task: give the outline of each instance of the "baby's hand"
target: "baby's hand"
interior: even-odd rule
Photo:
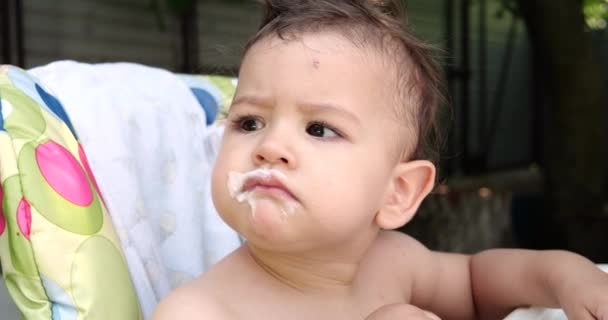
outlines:
[[[418,320],[441,320],[438,316],[428,311],[426,311],[409,304],[392,304],[381,307],[364,319],[367,320],[393,320],[397,319]]]
[[[578,320],[591,320],[595,319],[600,320],[608,320],[608,274],[602,274],[593,281],[571,284],[565,284],[562,287],[560,297],[561,306],[569,319]]]

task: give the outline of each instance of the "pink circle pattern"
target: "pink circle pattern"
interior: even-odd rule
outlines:
[[[6,227],[6,222],[3,210],[3,195],[2,186],[0,182],[0,236],[2,235]]]
[[[79,144],[78,143],[78,148],[79,156],[80,160],[84,167],[84,168],[92,182],[103,203],[105,204],[105,199],[104,201],[103,196],[101,193],[95,178],[89,165],[88,160],[81,145]]]
[[[70,152],[52,140],[40,145],[36,149],[36,158],[40,171],[47,182],[57,193],[67,200],[79,206],[88,206],[93,200],[93,194],[88,182],[86,175],[78,162]]]
[[[31,225],[32,218],[31,217],[31,208],[29,204],[25,198],[22,198],[17,210],[17,222],[22,234],[29,240],[30,239]]]

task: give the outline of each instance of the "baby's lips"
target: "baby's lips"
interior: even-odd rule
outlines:
[[[228,181],[227,186],[229,190],[230,194],[233,198],[238,198],[239,195],[247,192],[257,185],[269,188],[277,188],[283,191],[292,198],[297,201],[297,198],[285,184],[286,176],[280,171],[273,169],[255,169],[255,170],[243,173],[237,172],[228,172]]]
[[[243,185],[242,192],[247,192],[252,190],[259,186],[260,187],[264,188],[273,189],[272,188],[281,190],[283,192],[288,196],[296,200],[296,198],[292,192],[277,178],[271,175],[272,176],[266,176],[262,177],[254,176],[247,179]]]

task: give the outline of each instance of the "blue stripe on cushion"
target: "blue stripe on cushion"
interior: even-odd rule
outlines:
[[[206,124],[209,125],[213,123],[216,118],[218,111],[219,107],[217,102],[215,98],[211,94],[205,90],[198,88],[190,88],[193,93],[205,112],[206,118]]]
[[[54,114],[58,116],[68,127],[76,139],[79,139],[62,105],[58,99],[48,93],[41,87],[36,83],[35,87],[38,93],[41,97],[45,103],[51,110]]]
[[[4,117],[2,113],[2,101],[0,98],[0,131],[5,131],[3,123],[4,122],[3,119]]]
[[[38,103],[42,108],[60,120],[64,121],[76,139],[78,138],[73,127],[62,106],[56,98],[42,89],[36,78],[24,70],[14,66],[9,66],[8,73],[8,77],[14,86]],[[52,103],[54,102],[48,103],[53,100],[58,101],[55,104],[58,108],[53,109]]]

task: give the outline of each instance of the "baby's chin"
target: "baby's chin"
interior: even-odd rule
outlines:
[[[275,199],[268,197],[257,197],[249,200],[249,211],[246,215],[246,219],[241,220],[245,225],[239,230],[248,241],[253,243],[262,242],[267,245],[276,246],[281,246],[289,242],[293,232],[297,213],[293,212],[293,208],[286,208],[284,203]]]
[[[248,215],[250,225],[255,232],[260,235],[272,235],[280,231],[287,226],[292,214],[287,212],[283,203],[272,198],[260,197],[256,197],[249,201],[251,211]]]

